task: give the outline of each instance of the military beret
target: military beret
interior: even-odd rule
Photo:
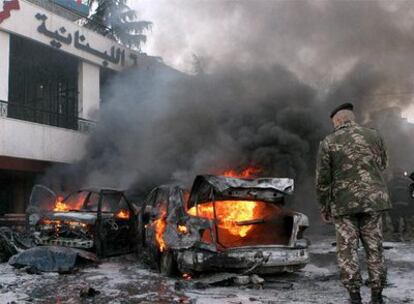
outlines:
[[[345,103],[343,104],[342,104],[337,107],[331,112],[330,117],[331,118],[333,118],[337,112],[341,111],[342,110],[349,110],[353,111],[353,109],[354,107],[352,103]]]

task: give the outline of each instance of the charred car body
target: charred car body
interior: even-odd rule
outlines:
[[[102,257],[130,252],[135,249],[139,235],[137,209],[125,197],[123,191],[104,188],[92,188],[75,191],[64,198],[56,196],[54,192],[45,187],[38,185],[33,188],[29,206],[27,210],[28,226],[37,245],[53,245],[71,247],[95,251],[98,256]]]
[[[309,262],[308,243],[303,237],[303,232],[308,226],[308,218],[303,214],[292,211],[284,207],[285,196],[293,192],[293,179],[271,178],[245,179],[206,175],[196,177],[190,194],[181,187],[174,185],[156,187],[146,198],[143,218],[145,225],[145,243],[148,247],[154,262],[158,265],[161,272],[171,275],[177,270],[183,273],[195,273],[205,271],[231,271],[249,273],[272,273],[298,270]]]

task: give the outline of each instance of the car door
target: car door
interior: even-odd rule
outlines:
[[[115,215],[119,208],[121,201],[124,200],[122,192],[110,191],[106,191],[102,190],[98,195],[97,223],[96,224],[96,243],[98,256],[106,256],[129,252],[129,239],[130,227],[128,219],[117,219]],[[90,199],[96,200],[96,195],[91,195]],[[127,208],[129,206],[125,203]]]
[[[145,201],[144,205],[143,212],[144,234],[144,244],[148,247],[150,247],[153,241],[153,236],[154,234],[151,223],[153,219],[152,209],[155,204],[156,198],[158,192],[158,188],[154,188],[146,198]]]
[[[53,210],[56,200],[56,196],[55,192],[48,188],[42,185],[35,185],[32,190],[30,197],[28,206],[26,210],[26,228],[28,232],[33,230],[35,226],[40,219],[43,213],[48,211]]]

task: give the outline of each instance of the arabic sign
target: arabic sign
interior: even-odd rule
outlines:
[[[123,50],[119,47],[112,46],[109,52],[107,50],[103,51],[98,50],[92,47],[83,34],[82,35],[78,29],[73,34],[68,32],[64,26],[63,26],[58,29],[54,30],[49,30],[46,26],[46,21],[48,18],[45,14],[37,13],[34,17],[41,22],[37,29],[38,32],[52,39],[50,42],[51,46],[59,49],[63,46],[61,44],[72,45],[79,50],[84,51],[97,57],[103,59],[102,65],[107,66],[109,62],[116,65],[120,64],[125,67],[125,50]],[[137,55],[133,54],[129,55],[135,66],[137,63]]]
[[[0,5],[2,5],[2,11],[0,11],[0,23],[2,23],[5,19],[9,18],[11,14],[11,10],[19,10],[20,8],[19,1],[17,0],[2,0],[4,1],[0,1]]]

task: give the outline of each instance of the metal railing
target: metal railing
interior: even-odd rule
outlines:
[[[0,100],[0,117],[6,117],[11,118],[47,125],[68,129],[76,130],[83,133],[91,133],[94,129],[96,125],[96,122],[68,114],[64,114],[31,106],[23,105],[18,103],[8,102]]]

